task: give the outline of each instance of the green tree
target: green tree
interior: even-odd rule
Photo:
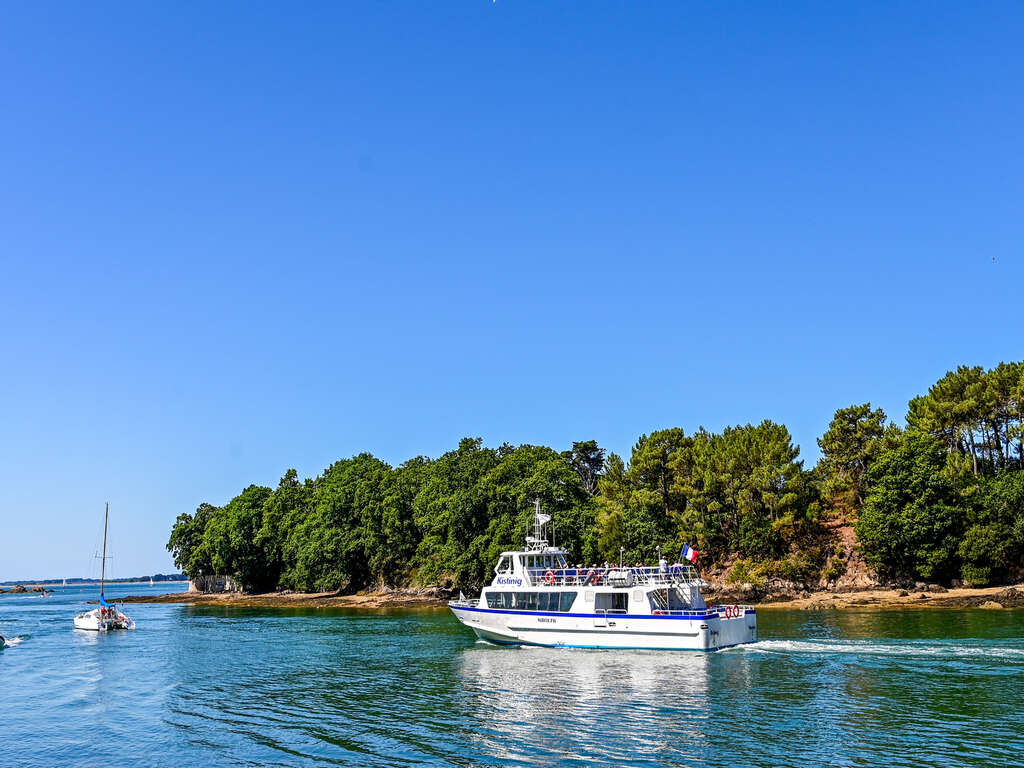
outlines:
[[[872,409],[869,402],[837,410],[825,434],[817,441],[822,454],[819,464],[819,471],[823,480],[822,494],[825,502],[833,513],[843,518],[849,517],[855,519],[864,505],[867,483],[867,473],[874,455],[881,444],[885,428],[886,416],[882,409]]]
[[[488,527],[488,500],[481,481],[500,462],[498,451],[483,447],[481,439],[464,438],[456,450],[446,453],[433,463],[413,502],[413,518],[420,536],[414,562],[419,582],[427,584],[449,577],[461,585],[479,577],[478,554],[469,551],[470,544]]]
[[[246,591],[268,591],[276,586],[280,574],[268,561],[267,554],[257,537],[262,526],[263,506],[273,493],[269,488],[251,485],[226,505],[218,516],[222,521],[221,536],[217,540],[220,547],[219,556],[224,569],[220,573],[234,575]]]
[[[962,575],[965,582],[975,586],[984,586],[1006,580],[1021,568],[1024,551],[1024,471],[1005,471],[994,477],[985,479],[975,501],[968,510],[968,527],[958,549],[962,564]]]
[[[261,527],[256,537],[256,543],[264,552],[269,572],[278,574],[277,587],[297,588],[295,568],[297,564],[300,545],[296,535],[302,524],[308,517],[312,508],[314,484],[310,479],[300,483],[296,469],[289,469],[281,479],[277,488],[265,503]]]
[[[610,453],[607,459],[599,483],[599,492],[595,499],[596,509],[596,541],[597,556],[604,559],[614,558],[619,551],[620,546],[624,546],[623,518],[625,506],[628,501],[629,493],[626,465],[622,458],[614,453]],[[584,562],[590,563],[594,561],[595,557],[583,557]]]
[[[964,525],[964,512],[958,488],[962,481],[958,468],[949,462],[942,444],[932,435],[913,429],[901,434],[896,445],[879,452],[868,472],[869,487],[864,508],[856,525],[856,531],[867,562],[897,575],[933,580],[948,580],[958,572],[955,556]]]
[[[204,542],[204,533],[209,519],[221,510],[207,503],[201,503],[193,516],[184,512],[176,518],[167,546],[177,568],[191,578],[214,574],[210,552]]]
[[[301,589],[321,591],[353,591],[366,585],[370,579],[370,568],[366,550],[366,538],[363,526],[366,519],[381,515],[380,508],[372,511],[367,508],[387,506],[389,466],[367,453],[336,462],[315,481],[312,511],[297,529],[298,548],[295,569],[295,580]]]
[[[570,451],[565,451],[562,455],[569,465],[578,475],[584,489],[589,496],[593,496],[597,494],[599,487],[599,482],[605,462],[605,450],[599,447],[597,442],[593,440],[579,442],[574,442]]]

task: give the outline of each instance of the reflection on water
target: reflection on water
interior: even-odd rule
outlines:
[[[623,754],[646,755],[650,761],[665,753],[667,733],[658,726],[670,727],[672,741],[706,749],[709,656],[704,654],[533,648],[507,649],[478,643],[460,653],[455,662],[462,682],[464,713],[482,726],[472,734],[483,752],[499,757],[503,763],[548,764],[561,760],[566,764],[618,760]]]

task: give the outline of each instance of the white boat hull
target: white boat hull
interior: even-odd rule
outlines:
[[[135,629],[134,621],[119,611],[111,610],[105,614],[99,609],[93,610],[74,616],[74,628],[81,630],[103,632],[122,629]]]
[[[600,614],[516,611],[452,605],[451,609],[460,622],[473,630],[479,638],[496,644],[559,647],[712,651],[757,640],[756,611],[745,609],[737,617],[726,618],[716,611],[699,611],[682,615]]]

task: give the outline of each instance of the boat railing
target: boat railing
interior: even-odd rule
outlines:
[[[556,588],[570,586],[603,586],[624,587],[660,585],[668,586],[677,585],[699,585],[703,584],[695,569],[689,565],[674,564],[666,567],[630,567],[534,568],[527,569],[527,575],[531,586],[549,587]]]

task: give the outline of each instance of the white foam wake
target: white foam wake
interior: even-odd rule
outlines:
[[[995,658],[1011,661],[1018,660],[1024,662],[1024,648],[989,645],[966,644],[951,640],[947,641],[895,640],[889,641],[867,640],[764,640],[753,644],[741,646],[736,650],[752,653],[785,654],[812,654],[941,658]]]

